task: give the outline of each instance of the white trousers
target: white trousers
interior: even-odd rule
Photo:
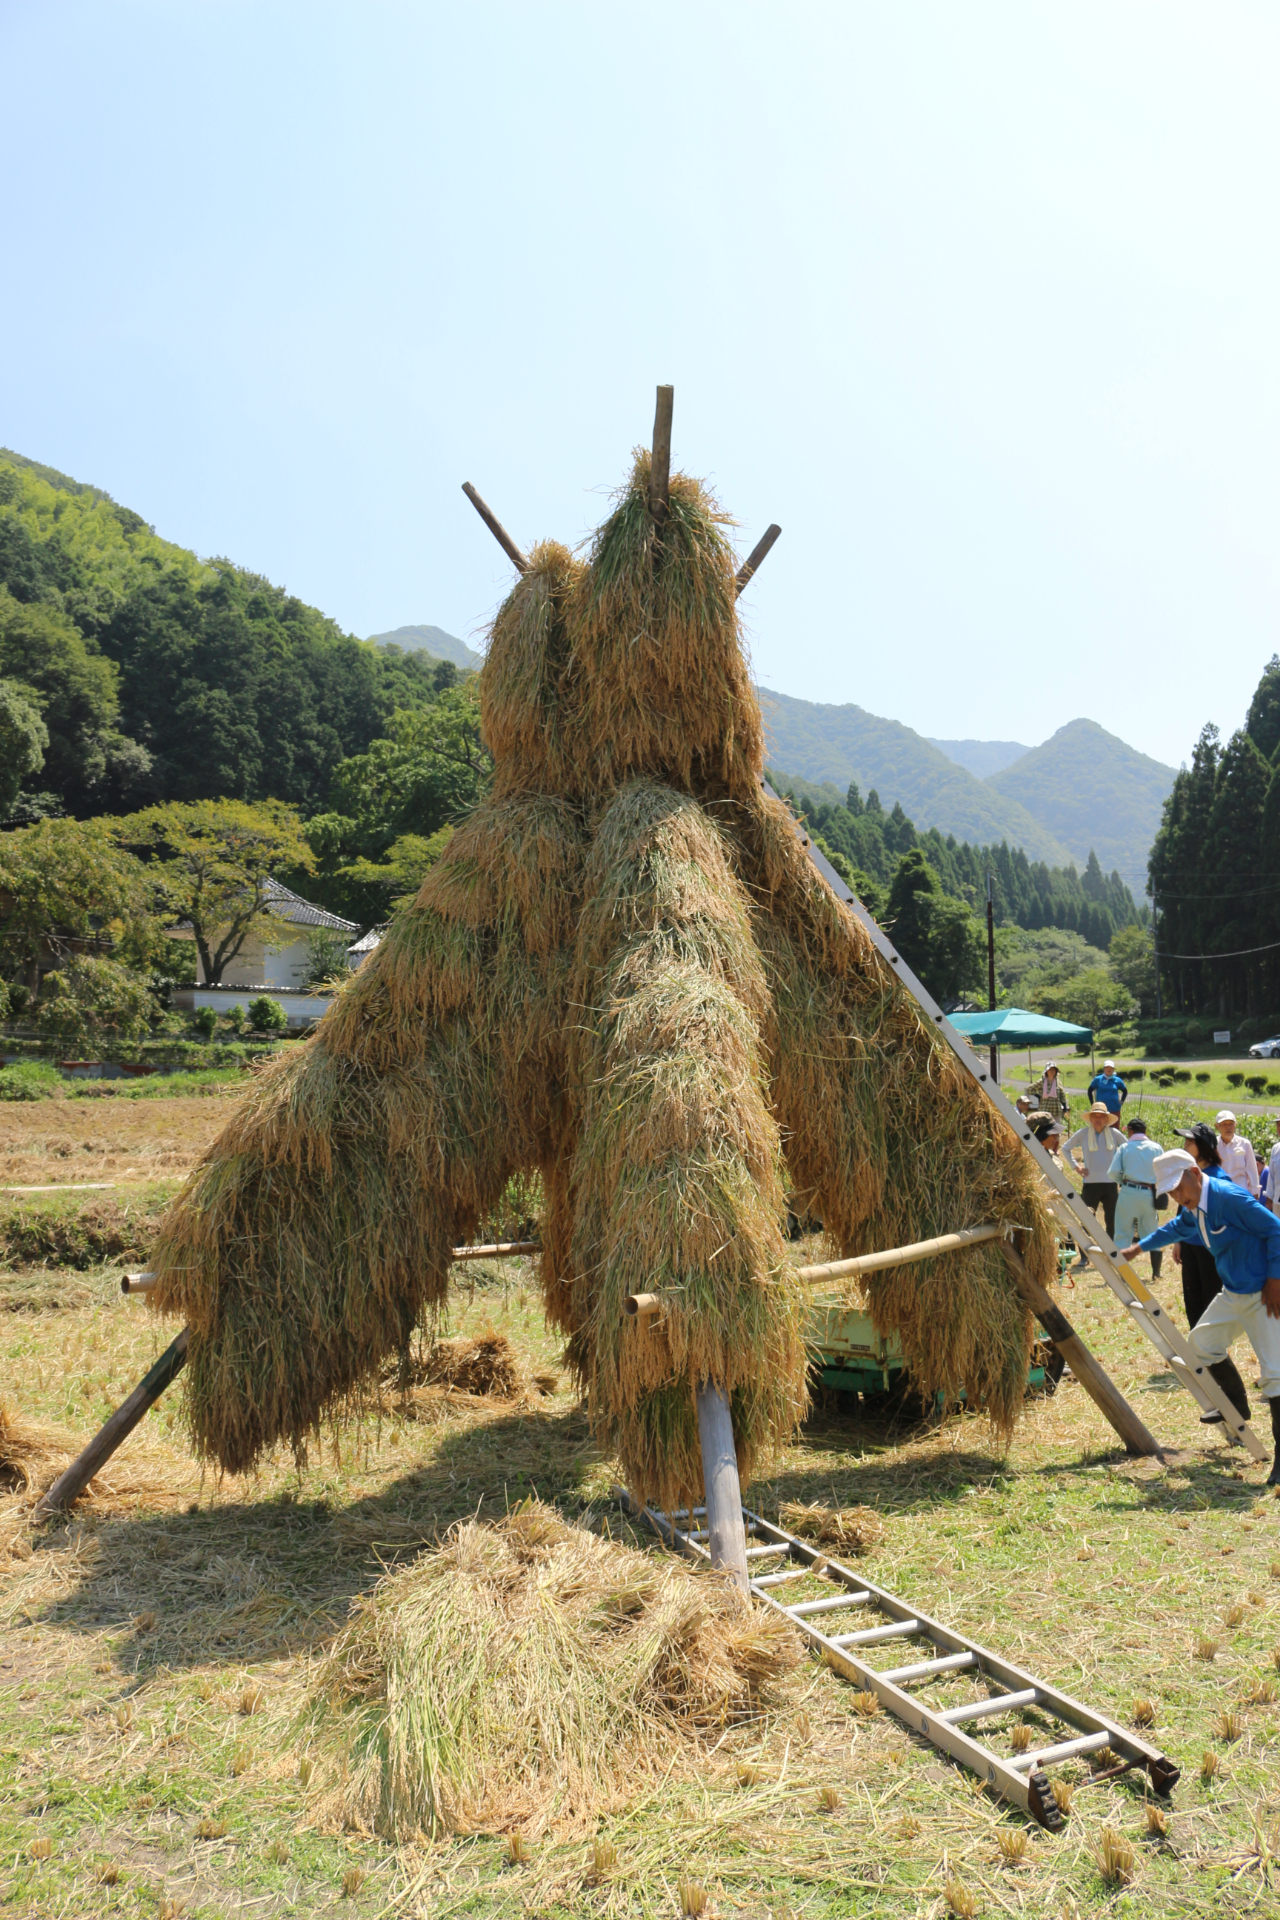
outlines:
[[[1215,1364],[1226,1357],[1234,1341],[1243,1333],[1248,1337],[1260,1365],[1260,1392],[1265,1399],[1280,1397],[1280,1319],[1268,1314],[1259,1293],[1235,1293],[1224,1286],[1214,1298],[1190,1334],[1190,1343],[1202,1363]]]

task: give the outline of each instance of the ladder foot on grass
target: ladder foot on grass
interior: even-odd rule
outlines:
[[[1051,1833],[1064,1825],[1046,1768],[1054,1762],[1106,1753],[1116,1768],[1145,1770],[1156,1794],[1167,1795],[1179,1779],[1178,1768],[1162,1753],[1115,1722],[935,1620],[743,1506],[742,1519],[752,1598],[785,1616],[832,1669],[878,1699],[907,1729],[973,1772],[994,1792],[1021,1808]],[[704,1509],[668,1514],[636,1504],[622,1489],[614,1492],[627,1513],[646,1522],[668,1546],[709,1567]],[[1036,1715],[1040,1744],[1015,1750],[1011,1733],[999,1748],[994,1733],[981,1740],[965,1726],[1027,1713]],[[920,1641],[922,1658],[903,1659],[901,1641]],[[958,1683],[968,1697],[938,1698],[938,1693]],[[876,1623],[844,1629],[870,1612]],[[883,1666],[870,1663],[882,1651],[890,1656]],[[989,1690],[971,1693],[975,1680]]]

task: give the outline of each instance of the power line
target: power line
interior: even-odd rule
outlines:
[[[1170,894],[1158,888],[1152,897],[1153,901],[1222,900],[1252,897],[1280,892],[1280,883],[1265,887],[1224,893],[1202,894]]]
[[[1170,953],[1161,953],[1160,957],[1162,961],[1172,960],[1193,961],[1211,961],[1223,958],[1240,957],[1279,949],[1280,941],[1248,949],[1234,950],[1226,952],[1199,954],[1193,955]]]

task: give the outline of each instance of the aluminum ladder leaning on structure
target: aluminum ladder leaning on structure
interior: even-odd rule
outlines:
[[[1048,1189],[1048,1205],[1055,1218],[1077,1243],[1142,1332],[1164,1359],[1174,1378],[1190,1392],[1203,1411],[1217,1411],[1228,1439],[1243,1445],[1257,1462],[1269,1460],[1269,1452],[1216,1382],[1149,1288],[1123,1258],[1105,1231],[992,1078],[990,1072],[957,1031],[882,930],[796,821],[792,824],[810,860],[841,901],[855,914],[877,950],[915,999],[962,1066],[1034,1159]],[[765,792],[778,798],[766,781]]]
[[[784,1615],[835,1671],[876,1696],[882,1706],[909,1729],[970,1770],[1009,1802],[1022,1808],[1050,1831],[1060,1831],[1063,1819],[1044,1768],[1059,1761],[1107,1752],[1106,1773],[1144,1769],[1156,1793],[1167,1795],[1178,1781],[1179,1769],[1167,1756],[1117,1723],[932,1618],[744,1507],[742,1512],[752,1597]],[[636,1504],[620,1488],[614,1493],[631,1516],[643,1519],[671,1548],[710,1565],[702,1508],[671,1516]],[[1060,1723],[1063,1731],[1017,1752],[1008,1739],[1002,1749],[964,1728],[1028,1711]],[[924,1696],[929,1688],[961,1676],[994,1684],[994,1691],[935,1706]],[[780,1589],[823,1581],[829,1591],[783,1598]],[[895,1641],[923,1640],[922,1657],[903,1660]],[[882,1616],[873,1625],[851,1626],[861,1609]],[[884,1647],[890,1654],[887,1665],[871,1664],[874,1653]]]

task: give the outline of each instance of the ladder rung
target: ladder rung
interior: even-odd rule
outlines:
[[[1041,1698],[1039,1689],[1031,1688],[1022,1691],[980,1699],[961,1706],[946,1709],[934,1716],[939,1720],[953,1726],[970,1720],[992,1716],[1034,1704]]]
[[[769,1588],[791,1581],[802,1580],[811,1577],[811,1569],[807,1566],[792,1570],[786,1570],[760,1576],[752,1584],[758,1587]]]
[[[775,1544],[746,1548],[746,1556],[748,1560],[779,1554],[785,1555],[790,1551],[787,1544]]]
[[[869,1645],[900,1636],[908,1636],[921,1631],[920,1622],[912,1617],[901,1621],[892,1621],[886,1624],[837,1637],[835,1643],[839,1645]]]
[[[1074,1756],[1097,1751],[1110,1744],[1110,1735],[1104,1731],[1089,1734],[1046,1748],[1014,1755],[1010,1763],[1015,1770],[1027,1769]]]
[[[877,1678],[895,1683],[941,1673],[961,1670],[978,1665],[977,1656],[971,1652],[961,1652],[892,1670],[877,1672]]]
[[[788,1614],[794,1619],[816,1615],[867,1603],[871,1597],[869,1591],[861,1590],[847,1592],[837,1597],[821,1600],[803,1602],[787,1609]]]

